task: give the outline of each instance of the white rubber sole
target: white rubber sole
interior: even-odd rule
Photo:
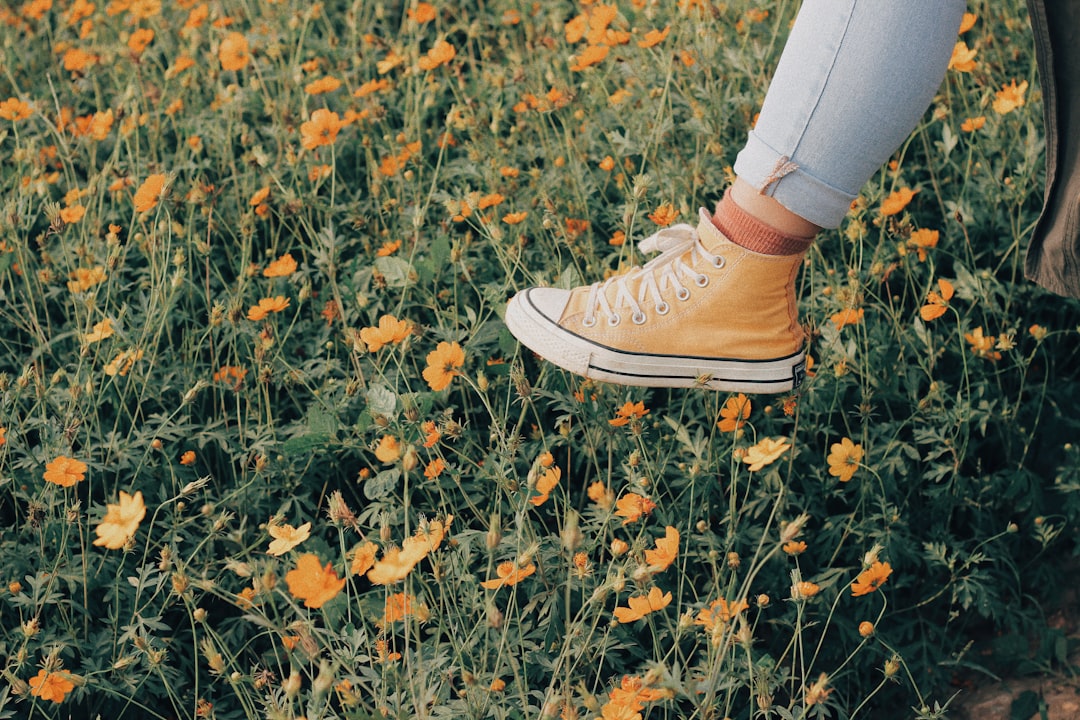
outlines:
[[[805,353],[801,351],[786,357],[767,360],[748,360],[627,352],[600,344],[560,327],[557,323],[558,318],[549,318],[530,299],[527,289],[512,298],[506,309],[505,322],[511,333],[524,345],[545,359],[571,372],[591,379],[625,385],[648,387],[703,388],[726,392],[761,393],[789,393],[804,380],[806,365]]]

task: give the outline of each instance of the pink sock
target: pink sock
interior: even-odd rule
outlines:
[[[711,222],[732,242],[751,251],[768,255],[792,255],[806,252],[813,241],[813,237],[801,237],[789,235],[752,216],[736,204],[729,188],[717,205]]]

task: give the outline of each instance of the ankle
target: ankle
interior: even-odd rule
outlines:
[[[713,224],[731,241],[751,251],[771,255],[790,255],[806,252],[820,228],[788,211],[771,198],[754,193],[749,196],[749,208],[746,201],[746,189],[754,190],[743,181],[737,180],[718,204],[712,217]]]

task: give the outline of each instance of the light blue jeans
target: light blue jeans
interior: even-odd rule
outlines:
[[[944,77],[965,7],[965,0],[805,0],[790,34],[756,124],[733,166],[738,176],[797,215],[824,228],[838,227],[861,188],[910,134],[930,104]]]

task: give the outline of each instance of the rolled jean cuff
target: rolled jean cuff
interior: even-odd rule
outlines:
[[[857,195],[839,189],[808,173],[788,158],[767,144],[751,130],[746,144],[737,157],[734,170],[739,177],[798,216],[823,228],[831,229],[839,226]]]

